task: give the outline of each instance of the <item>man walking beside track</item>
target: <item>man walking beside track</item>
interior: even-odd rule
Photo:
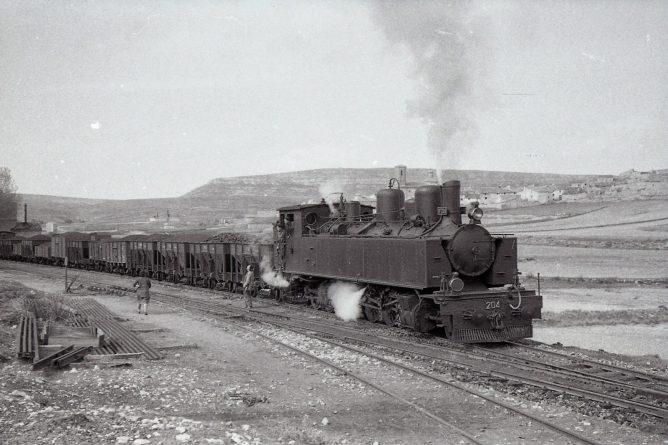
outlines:
[[[136,289],[138,305],[138,313],[142,314],[141,313],[142,309],[142,305],[145,305],[144,310],[144,314],[148,316],[148,306],[150,298],[149,290],[151,286],[151,282],[144,272],[142,272],[140,277],[136,280],[133,286]]]
[[[252,308],[252,295],[254,284],[254,279],[253,266],[249,265],[243,281],[243,291],[245,302],[245,307],[249,309]]]

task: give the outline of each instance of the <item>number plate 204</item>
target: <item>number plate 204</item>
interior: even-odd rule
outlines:
[[[485,301],[485,309],[488,310],[498,309],[501,307],[501,303],[500,300],[488,300],[490,301]]]

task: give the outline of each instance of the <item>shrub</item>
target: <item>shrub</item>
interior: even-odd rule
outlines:
[[[70,311],[64,304],[64,299],[62,296],[53,294],[29,294],[24,296],[21,302],[21,310],[34,313],[37,318],[53,321],[60,320],[64,320],[70,317]]]

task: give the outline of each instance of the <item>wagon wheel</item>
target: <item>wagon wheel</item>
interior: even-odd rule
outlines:
[[[375,323],[379,322],[381,319],[381,315],[379,309],[374,307],[374,308],[366,306],[364,306],[363,310],[366,317],[369,322]]]
[[[393,326],[397,324],[398,314],[396,307],[392,306],[388,306],[383,309],[382,314],[382,320],[385,324],[389,326]]]

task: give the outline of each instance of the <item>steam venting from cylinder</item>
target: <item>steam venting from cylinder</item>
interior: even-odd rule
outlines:
[[[271,286],[279,288],[286,288],[289,286],[289,282],[284,278],[282,274],[278,271],[273,270],[271,266],[271,257],[263,257],[260,264],[261,273],[261,277],[263,281]]]

